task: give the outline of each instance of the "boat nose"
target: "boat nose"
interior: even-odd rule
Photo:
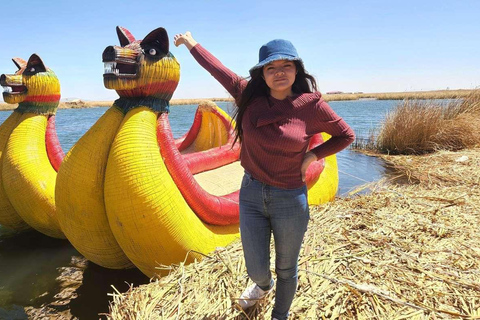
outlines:
[[[109,46],[107,47],[106,47],[102,54],[102,61],[105,62],[115,61],[116,56],[116,52],[114,46]]]

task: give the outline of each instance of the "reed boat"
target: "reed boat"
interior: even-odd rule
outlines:
[[[56,176],[64,155],[63,151],[59,143],[55,127],[55,116],[60,98],[60,83],[54,72],[44,64],[43,60],[36,54],[32,54],[27,62],[19,57],[11,59],[18,69],[14,74],[1,74],[0,83],[5,89],[3,96],[6,103],[19,105],[0,127],[0,224],[14,230],[21,231],[31,228],[51,237],[58,238],[65,238],[57,220],[54,195]]]

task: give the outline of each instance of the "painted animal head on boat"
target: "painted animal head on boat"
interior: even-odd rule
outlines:
[[[102,59],[105,65],[104,80],[104,84],[106,88],[116,90],[120,97],[125,98],[141,98],[150,97],[169,101],[179,82],[180,68],[179,64],[175,58],[169,51],[169,41],[167,31],[163,28],[158,28],[152,31],[142,40],[136,40],[132,34],[125,28],[117,26],[116,30],[121,46],[109,46],[103,51]]]
[[[3,98],[6,103],[13,104],[20,104],[27,109],[35,109],[38,107],[45,111],[54,112],[60,99],[60,84],[58,78],[52,70],[46,67],[41,58],[36,54],[32,54],[29,59],[28,62],[20,58],[14,58],[12,59],[18,70],[13,74],[2,74],[0,77],[0,84],[4,87]]]

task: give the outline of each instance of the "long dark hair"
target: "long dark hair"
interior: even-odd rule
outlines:
[[[241,94],[236,95],[235,103],[237,107],[233,115],[236,122],[236,128],[235,126],[236,135],[234,143],[238,140],[241,142],[243,137],[243,131],[242,127],[243,117],[248,106],[256,97],[267,96],[270,94],[270,89],[267,85],[263,77],[263,68],[259,68],[252,71],[250,79]],[[292,91],[297,94],[306,93],[311,93],[317,91],[317,86],[315,78],[306,72],[302,63],[296,60],[294,61],[297,72],[295,80],[292,86]],[[237,83],[236,87],[239,92],[241,90],[240,83]]]

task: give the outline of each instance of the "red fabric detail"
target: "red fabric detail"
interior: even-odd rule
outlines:
[[[48,119],[45,140],[46,138],[46,144],[47,154],[51,164],[54,169],[57,173],[62,162],[64,157],[64,153],[59,142],[55,127],[55,116],[51,115]]]
[[[24,101],[25,102],[58,102],[60,99],[60,95],[58,94],[54,94],[52,95],[39,95],[27,96]]]
[[[239,223],[238,191],[226,196],[215,196],[208,193],[196,182],[190,170],[175,145],[169,122],[167,113],[163,113],[159,115],[157,122],[157,138],[162,156],[165,162],[166,166],[176,185],[191,208],[201,220],[209,224],[218,225],[227,225]],[[205,161],[211,161],[207,157]]]

